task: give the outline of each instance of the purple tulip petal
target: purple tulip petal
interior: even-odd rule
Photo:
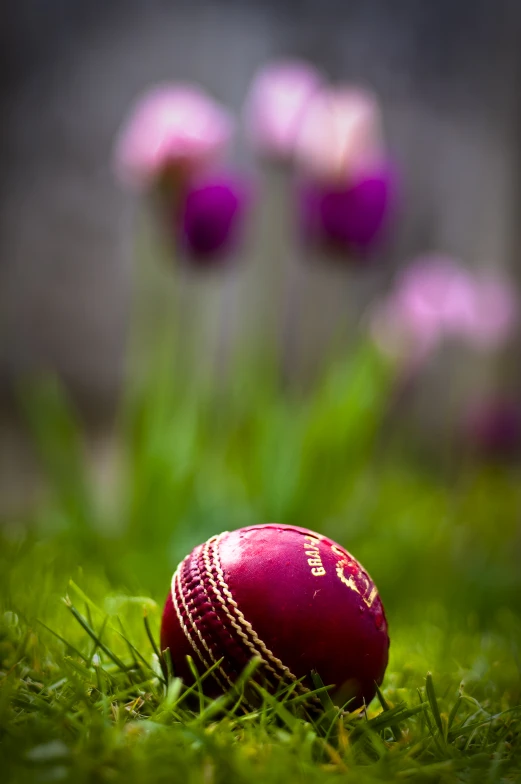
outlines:
[[[472,406],[464,422],[464,435],[467,443],[473,451],[484,457],[495,459],[508,459],[521,454],[521,406],[516,402],[509,400],[493,400],[480,403]]]
[[[179,232],[179,241],[182,249],[187,258],[196,265],[204,266],[221,261],[232,253],[238,242],[247,201],[246,189],[243,183],[231,178],[207,178],[196,183],[186,194],[181,216]]]
[[[382,238],[397,199],[397,178],[393,167],[386,165],[342,187],[331,187],[309,183],[303,186],[300,196],[300,219],[303,236],[308,242],[349,254],[364,255],[375,248]]]

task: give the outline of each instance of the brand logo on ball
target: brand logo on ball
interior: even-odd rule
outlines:
[[[377,589],[371,582],[366,574],[360,570],[355,560],[350,558],[348,554],[335,545],[331,549],[335,554],[340,556],[340,560],[336,563],[336,573],[341,582],[359,595],[366,606],[370,608],[374,602],[377,596]]]
[[[311,574],[317,577],[324,576],[326,572],[320,556],[319,545],[320,540],[314,537],[307,535],[304,539],[305,555],[308,556],[308,564],[311,568]]]

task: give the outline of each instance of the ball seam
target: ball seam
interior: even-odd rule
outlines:
[[[215,579],[212,573],[212,564],[209,552],[210,547],[213,543],[213,538],[205,543],[203,550],[203,558],[206,570],[206,575],[216,597],[221,607],[222,611],[231,624],[250,653],[259,658],[265,668],[274,674],[276,678],[280,681],[281,677],[261,654],[253,644],[243,629],[237,622],[230,611]]]
[[[206,572],[201,569],[196,560],[196,565],[199,576],[198,583],[214,613],[219,617],[211,597],[207,589],[204,579],[207,578],[211,581],[213,580],[207,561],[204,557],[205,549],[218,537],[211,537],[202,547],[204,565]],[[219,669],[232,688],[235,686],[234,682],[226,673],[220,665]],[[252,711],[256,709],[243,693],[243,698],[245,702]],[[205,647],[208,651],[214,662],[216,661],[210,649],[205,644]],[[204,615],[198,611],[197,616],[204,622]],[[232,637],[229,631],[223,623],[222,628]],[[210,637],[215,645],[214,635],[210,633]],[[238,677],[240,673],[236,671],[234,676]],[[197,610],[197,608],[193,602],[194,609]],[[233,664],[230,660],[230,666]]]
[[[189,618],[191,625],[199,640],[210,657],[211,660],[214,665],[219,661],[214,655],[210,647],[201,633],[197,625],[195,618],[197,611],[190,588],[186,589],[188,581],[184,578],[178,577],[178,583],[183,606]],[[217,669],[231,688],[233,686],[233,682],[224,670],[221,664],[217,664]],[[215,677],[222,689],[228,689],[220,682],[218,677]],[[211,665],[204,664],[209,669]],[[189,597],[186,601],[185,594]],[[190,605],[194,609],[190,610]],[[201,586],[204,587],[201,580]]]
[[[271,663],[280,669],[283,673],[291,682],[295,683],[296,689],[302,694],[308,694],[310,691],[291,671],[281,660],[277,658],[256,633],[251,623],[247,620],[237,604],[225,579],[218,551],[218,545],[222,539],[228,532],[212,538],[207,544],[213,543],[213,562],[217,575],[218,581],[229,604],[233,609],[237,618],[251,638],[258,646],[262,651],[267,660],[267,667]],[[223,604],[224,609],[232,624],[234,619],[229,607]],[[284,677],[270,667],[270,668],[282,682]],[[314,695],[313,700],[319,700]]]
[[[207,671],[212,667],[206,660],[194,641],[184,621],[184,618],[177,601],[176,590],[176,585],[185,613],[192,628],[209,654],[214,664],[216,663],[208,647],[194,623],[193,618],[187,606],[183,592],[180,575],[186,564],[186,559],[181,562],[172,579],[171,593],[175,611],[184,634],[201,662]],[[220,681],[214,670],[214,675],[221,688],[226,689]]]
[[[188,630],[182,613],[180,610],[177,598],[177,591],[176,591],[179,572],[182,568],[184,564],[183,560],[174,573],[171,583],[171,596],[173,605],[178,621],[185,636],[196,654],[198,659],[202,662],[204,666],[208,666],[206,663],[204,658],[198,649]]]

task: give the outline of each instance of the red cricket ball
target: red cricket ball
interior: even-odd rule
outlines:
[[[302,692],[314,687],[310,675],[315,669],[325,684],[334,686],[333,694],[340,703],[350,700],[349,709],[370,702],[383,678],[388,660],[389,638],[384,610],[376,588],[366,571],[345,549],[326,537],[300,527],[269,524],[249,527],[215,536],[196,548],[182,561],[173,577],[162,620],[161,649],[169,649],[175,673],[188,682],[193,680],[186,659],[191,654],[201,674],[222,658],[215,672],[216,687],[223,691],[229,689],[253,655],[262,658],[261,670],[266,684],[274,691],[281,683],[304,679],[298,689]]]

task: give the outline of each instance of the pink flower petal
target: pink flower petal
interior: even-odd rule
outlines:
[[[357,87],[326,88],[316,93],[309,102],[301,124],[296,146],[296,158],[301,169],[307,176],[322,182],[333,183],[345,183],[349,178],[374,167],[383,157],[383,137],[381,113],[377,98],[370,92]]]
[[[385,300],[386,324],[385,328],[389,334],[409,335],[406,346],[424,354],[426,348],[431,349],[447,336],[461,338],[476,349],[487,350],[497,348],[509,337],[518,319],[518,304],[511,286],[506,280],[494,274],[474,275],[453,258],[432,254],[418,259],[402,272],[393,291]]]
[[[507,280],[497,275],[486,274],[477,279],[475,289],[475,307],[466,329],[466,335],[471,343],[480,349],[491,350],[499,347],[508,339],[517,323],[519,314],[518,302],[512,286]]]
[[[114,166],[117,177],[125,185],[137,190],[149,188],[167,169],[174,168],[185,174],[202,169],[224,153],[228,145],[234,130],[233,118],[228,111],[208,96],[199,87],[186,84],[165,84],[153,88],[136,101],[117,138],[114,151]]]
[[[430,255],[419,259],[403,273],[397,288],[397,306],[404,321],[408,322],[413,330],[424,329],[426,324],[440,333],[458,333],[466,330],[474,317],[476,303],[475,298],[475,285],[472,276],[456,261],[450,257]]]
[[[296,138],[305,108],[322,83],[322,76],[311,64],[298,60],[283,60],[273,62],[261,68],[254,76],[244,108],[244,120],[248,139],[258,154],[286,161],[292,158]]]

